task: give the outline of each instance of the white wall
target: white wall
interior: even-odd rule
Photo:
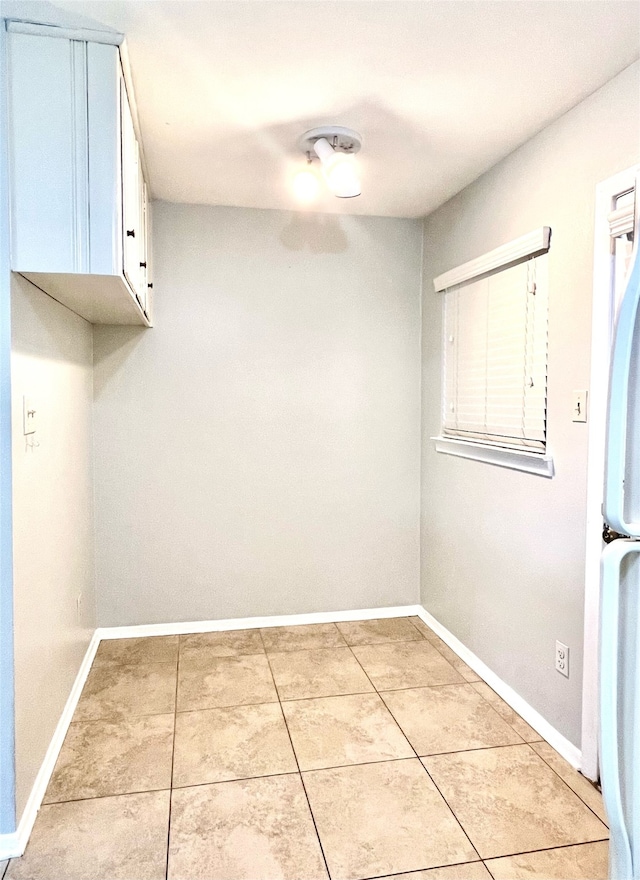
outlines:
[[[420,268],[421,225],[418,221],[306,214],[157,203],[154,207],[155,329],[95,327],[95,424],[98,614],[101,626],[345,609],[415,603],[419,595]]]
[[[13,479],[16,772],[16,815],[20,816],[76,676],[95,624],[92,462],[92,328],[88,323],[43,293],[20,276],[12,275],[12,389]],[[40,425],[33,439],[39,446],[27,449],[23,432],[22,398],[31,395]],[[82,595],[80,614],[75,602]]]
[[[571,391],[589,387],[594,211],[595,184],[640,160],[639,67],[637,63],[540,133],[425,220],[424,249],[423,358],[422,599],[426,608],[576,745],[580,743],[583,631],[587,425],[571,422]],[[441,374],[441,297],[433,293],[433,277],[543,224],[553,227],[550,260],[548,443],[558,472],[552,480],[435,453],[431,437],[439,433]],[[556,638],[570,646],[571,676],[567,680],[553,669]]]

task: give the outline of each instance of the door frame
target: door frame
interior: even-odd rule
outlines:
[[[9,215],[9,175],[7,101],[7,50],[4,20],[0,19],[0,98],[0,200],[0,860],[5,842],[11,847],[16,826],[15,801],[14,696],[13,612],[12,513],[12,445],[11,422],[11,317]]]
[[[581,772],[589,779],[597,781],[599,777],[599,634],[600,612],[600,559],[602,548],[602,509],[606,452],[606,426],[612,315],[611,286],[613,274],[613,258],[608,217],[616,196],[634,187],[640,170],[640,164],[629,168],[596,185],[592,312],[591,355],[587,477],[587,500],[585,576],[584,639],[582,707]],[[640,200],[636,197],[636,217]]]

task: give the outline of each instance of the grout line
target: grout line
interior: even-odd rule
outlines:
[[[531,749],[537,757],[541,759],[572,792],[591,812],[603,825],[605,827],[609,830],[609,826],[603,821],[591,807],[581,796],[560,774],[553,766],[553,765],[535,750],[532,743],[526,743]],[[600,794],[596,788],[594,787],[594,791],[596,794]],[[575,772],[579,772],[573,768],[571,768]],[[586,781],[587,781],[585,777],[581,777]]]
[[[391,878],[395,877],[410,878],[414,875],[416,876],[424,872],[433,871],[439,871],[447,868],[454,867],[461,868],[477,864],[482,864],[482,859],[477,859],[466,862],[461,862],[449,864],[437,865],[424,868],[413,869],[408,872],[395,872],[390,874],[378,875],[374,875],[363,879],[366,880],[386,880],[387,877]]]
[[[478,860],[481,860],[481,857],[466,831],[455,813],[429,773],[413,745],[397,720],[387,705],[382,697],[380,697],[386,708],[413,751],[422,768],[440,795],[474,851],[478,856]],[[363,666],[363,670],[371,682],[372,686],[375,686],[367,674]],[[376,688],[376,693],[380,694]],[[357,656],[354,654],[357,660]]]
[[[389,639],[383,639],[372,642],[365,642],[347,643],[347,646],[351,648],[356,648],[377,647],[383,645],[397,645],[418,642],[423,642],[426,640],[419,634],[413,638]],[[400,619],[407,619],[405,618],[397,618]]]
[[[389,713],[391,717],[406,740],[413,752],[421,767],[430,779],[431,777],[416,750],[406,734],[400,724],[376,689],[376,692]],[[438,788],[433,780],[431,780],[434,785],[440,794],[451,813],[465,835],[471,846],[478,856],[478,860],[481,858],[472,842],[458,818]],[[375,686],[367,674],[363,666],[363,670],[371,682],[372,686]]]
[[[457,815],[439,787],[429,772],[423,761],[419,760],[421,765],[430,780],[454,817],[469,843],[478,856],[479,861],[482,858],[466,830],[465,829]]]
[[[522,855],[528,855],[535,854],[539,852],[549,852],[558,849],[570,849],[575,847],[588,845],[598,843],[609,843],[609,837],[595,840],[581,841],[576,843],[553,845],[555,846],[542,847],[537,849],[507,853],[503,855],[485,857],[484,862],[488,861],[506,858],[516,857]]]
[[[351,648],[353,647],[362,648],[393,644],[397,645],[401,644],[427,641],[419,633],[416,638],[404,639],[388,639],[372,642],[360,642],[353,644],[348,643],[343,635],[340,633],[344,641],[342,644],[332,645],[320,645],[313,647],[300,647],[285,649],[270,649],[265,646],[265,653],[270,654],[280,654],[306,651],[329,650],[334,650],[347,647]],[[393,618],[396,619],[408,619],[406,618]]]
[[[414,874],[419,874],[425,871],[438,870],[451,867],[459,867],[461,868],[477,864],[482,864],[487,870],[492,878],[494,878],[493,874],[490,870],[486,862],[506,858],[510,858],[522,855],[535,854],[539,852],[546,852],[558,849],[569,849],[581,846],[586,846],[597,843],[608,842],[606,839],[594,841],[586,841],[577,843],[561,845],[539,849],[507,854],[503,856],[493,856],[483,859],[478,859],[466,862],[462,862],[432,866],[428,868],[415,869],[409,872],[396,872],[391,874],[377,875],[370,876],[365,880],[383,880],[387,877],[405,877],[410,878]]]
[[[374,690],[368,690],[366,691],[359,691],[343,693],[322,694],[306,697],[281,698],[281,703],[301,702],[309,700],[328,699],[336,697],[362,695],[364,696],[378,693]]]
[[[141,668],[173,665],[177,663],[178,653],[177,651],[175,660],[145,661],[147,660],[132,660],[121,662],[108,662],[95,664],[95,659],[89,671],[94,673],[103,670],[114,670],[122,668],[139,670]]]
[[[112,723],[116,724],[133,720],[174,714],[174,710],[169,711],[144,713],[131,713],[119,715],[104,716],[95,718],[81,719],[70,722],[69,726],[77,724],[106,723]]]
[[[483,860],[482,864],[492,880],[496,880],[494,873],[492,872],[486,862],[486,861]]]
[[[340,639],[342,640],[340,644],[328,645],[318,645],[314,647],[299,647],[289,648],[285,647],[269,649],[264,639],[263,629],[273,632],[279,629],[284,628],[288,629],[288,627],[259,628],[262,639],[265,653],[269,654],[284,653],[290,653],[305,650],[321,650],[347,647],[347,643],[342,633],[335,622],[330,622],[327,624],[306,624],[295,626],[296,630],[303,629],[308,626],[333,626]]]
[[[380,697],[386,708],[413,751],[422,768],[434,785],[467,839],[474,851],[478,855],[478,859],[481,858],[469,836],[465,830],[457,816],[428,772],[425,766],[413,745],[397,720],[387,705],[382,697]],[[380,695],[376,688],[376,692]],[[365,670],[365,675],[367,674]],[[371,682],[374,687],[373,682]]]
[[[254,703],[234,703],[226,705],[216,706],[205,706],[189,709],[178,710],[176,714],[184,715],[196,712],[211,711],[251,707],[266,705],[275,705],[280,701],[276,700],[262,701]]]
[[[379,693],[403,691],[446,687],[458,687],[466,685],[470,685],[473,683],[460,680],[458,681],[426,685],[405,686],[396,688],[386,687],[381,689]],[[479,693],[478,696],[482,696]]]
[[[142,714],[135,714],[133,713],[121,716],[107,716],[74,721],[73,719],[69,724],[69,728],[76,725],[103,724],[107,723],[114,724],[119,724],[146,718],[159,717],[166,715],[173,715],[175,711],[166,711],[164,712],[154,712]]]
[[[228,654],[214,654],[208,658],[209,662],[214,661],[234,659],[240,659],[246,657],[264,656],[266,652],[262,651],[245,652]],[[190,656],[206,652],[211,649],[205,646],[203,646],[196,648],[185,648],[181,647],[179,653],[182,658],[186,659]]]
[[[427,759],[432,757],[436,757],[449,755],[468,754],[466,753],[492,750],[500,748],[519,747],[527,744],[523,742],[518,743],[503,744],[487,746],[479,746],[471,748],[467,748],[444,752],[433,752],[426,754],[420,755],[418,757]]]
[[[256,779],[262,779],[273,778],[288,775],[300,775],[300,770],[280,771],[273,773],[258,774],[250,776],[243,776],[226,779],[213,780],[196,783],[190,783],[182,785],[177,785],[173,787],[172,791],[179,791],[187,789],[217,785],[224,785],[237,782],[246,781],[250,781]]]
[[[158,788],[154,788],[123,792],[115,792],[78,798],[70,798],[63,800],[43,803],[41,807],[54,807],[62,804],[79,803],[90,801],[133,796],[141,794],[164,792],[171,792],[171,788],[162,787]]]
[[[169,874],[169,852],[171,833],[172,802],[173,798],[173,780],[175,753],[177,712],[178,700],[179,669],[180,663],[180,652],[178,651],[176,666],[176,680],[174,698],[174,718],[173,737],[171,761],[170,788],[171,786],[169,801],[169,813],[167,831],[167,840],[166,861],[165,880],[168,880]]]
[[[368,766],[378,764],[396,763],[406,761],[415,761],[415,756],[410,755],[405,757],[395,758],[378,759],[370,761],[361,761],[356,763],[337,765],[326,767],[309,768],[300,771],[302,775],[320,773],[331,770],[346,770],[357,767],[364,766]]]
[[[327,874],[329,880],[331,880],[331,875],[327,860],[317,826],[316,821],[311,805],[300,767],[297,755],[293,741],[282,705],[282,701],[279,699],[280,710],[283,718],[298,771],[298,775],[303,789],[314,828]],[[275,678],[267,655],[267,659],[274,686],[279,695]],[[262,636],[262,631],[260,633],[264,646],[264,640]]]

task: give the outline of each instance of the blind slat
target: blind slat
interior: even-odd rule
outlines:
[[[443,433],[450,436],[464,436],[502,445],[507,443],[544,450],[546,434],[547,325],[547,256],[543,256],[497,272],[491,275],[445,292],[445,360],[443,406]]]

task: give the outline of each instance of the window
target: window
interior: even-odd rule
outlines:
[[[554,471],[546,447],[548,289],[547,254],[542,252],[541,239],[547,249],[550,229],[544,228],[436,279],[436,287],[444,282],[444,308],[443,407],[441,436],[435,440],[439,451],[551,476]]]
[[[633,246],[633,236],[635,216],[635,190],[631,190],[614,197],[614,208],[609,214],[607,218],[613,248],[614,305],[611,316],[611,331],[613,336],[613,324],[625,289],[627,272],[630,268]]]

